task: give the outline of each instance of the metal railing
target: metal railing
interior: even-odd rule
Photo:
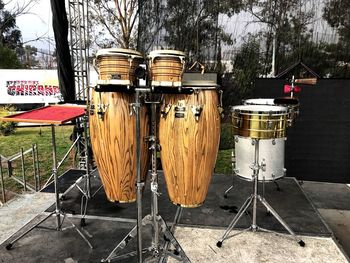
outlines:
[[[40,175],[40,171],[38,155],[38,147],[36,143],[31,146],[32,147],[24,151],[22,147],[19,152],[7,158],[0,155],[0,173],[1,193],[2,199],[0,202],[0,204],[7,202],[5,180],[4,163],[7,167],[7,178],[11,179],[22,186],[24,191],[30,191],[35,192],[40,190],[41,188]],[[25,155],[31,155],[32,160],[33,172],[34,186],[28,182],[28,176],[26,172],[27,169],[25,159]],[[19,159],[21,160],[21,177],[16,176],[14,173],[14,162]]]

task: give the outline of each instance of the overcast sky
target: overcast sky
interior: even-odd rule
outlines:
[[[22,32],[23,42],[29,41],[41,36],[45,35],[53,40],[52,19],[52,14],[49,0],[38,0],[38,3],[33,6],[30,10],[31,14],[22,15],[17,18],[16,23],[19,28]],[[30,45],[33,45],[39,48],[42,48],[48,50],[49,48],[53,51],[52,44],[50,45],[46,37],[45,40],[34,42],[27,43]],[[12,0],[6,7],[6,9],[12,8],[16,5],[20,5],[24,2],[26,2],[29,0]]]

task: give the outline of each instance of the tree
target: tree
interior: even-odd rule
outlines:
[[[20,62],[17,57],[16,53],[12,50],[7,47],[3,46],[4,45],[0,43],[0,69],[18,68],[22,68],[22,66]]]
[[[5,5],[2,0],[0,0],[0,42],[3,46],[14,50],[21,46],[21,38],[22,36],[20,30],[17,28],[16,23],[16,16],[9,11],[5,10]]]
[[[135,47],[135,25],[138,15],[138,0],[94,0],[90,7],[91,11],[90,12],[91,21],[94,25],[92,33],[93,37],[92,42],[101,48],[112,47],[117,45],[123,48],[128,48]]]
[[[271,72],[277,72],[286,67],[285,55],[287,55],[292,50],[302,50],[302,44],[310,38],[310,36],[307,32],[307,25],[311,23],[314,15],[313,9],[311,7],[306,11],[301,7],[307,4],[308,0],[291,0],[287,1],[283,0],[244,0],[245,10],[255,18],[253,22],[258,23],[266,27],[262,33],[265,39],[265,73],[266,75]],[[270,64],[273,51],[275,51],[275,66]],[[296,59],[300,60],[302,59],[299,54]]]
[[[340,36],[338,43],[328,45],[327,51],[331,53],[336,60],[334,62],[334,66],[331,71],[330,76],[335,77],[350,77],[350,15],[349,17],[350,9],[350,2],[347,0],[331,0],[327,2],[324,8],[323,18],[328,22],[331,27],[336,28]]]
[[[218,20],[219,14],[225,14],[230,16],[241,9],[241,1],[227,1],[223,0],[219,1],[201,0],[196,1],[186,0],[181,1],[175,0],[168,0],[166,6],[164,28],[164,41],[166,45],[182,51],[186,52],[192,60],[198,60],[202,61],[216,59],[218,48],[218,43],[227,44],[233,44],[232,40],[229,34],[224,31],[223,27],[219,26]]]

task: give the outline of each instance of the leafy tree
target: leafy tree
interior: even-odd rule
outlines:
[[[0,44],[0,69],[17,68],[22,68],[22,66],[20,62],[17,57],[16,53],[12,50],[7,47],[3,46],[3,44]]]
[[[138,16],[138,0],[94,0],[90,5],[90,15],[92,26],[91,25],[92,43],[101,48],[113,47],[118,46],[124,48],[130,48],[135,47],[135,26]]]
[[[10,12],[6,10],[5,9],[5,5],[3,1],[4,0],[0,0],[0,43],[4,46],[6,47],[14,50],[21,46],[21,38],[22,36],[20,30],[17,28],[16,23],[16,17]]]
[[[215,58],[216,60],[219,40],[223,44],[231,44],[233,43],[230,35],[226,33],[222,27],[218,23],[218,18],[220,14],[225,14],[229,16],[239,11],[241,7],[241,1],[227,1],[223,0],[219,1],[201,0],[196,1],[186,0],[181,1],[175,0],[170,0],[166,2],[166,7],[164,27],[165,32],[164,40],[166,45],[185,52],[194,60],[198,60],[203,61]]]
[[[330,76],[335,77],[350,77],[350,15],[349,17],[350,9],[350,2],[347,0],[331,0],[326,3],[324,9],[323,18],[328,22],[330,26],[337,29],[340,36],[338,43],[329,45],[326,50],[331,53],[336,61],[334,66],[331,71]]]

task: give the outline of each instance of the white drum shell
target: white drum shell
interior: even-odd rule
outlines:
[[[285,150],[285,142],[286,138],[277,138],[273,139],[259,139],[259,165],[265,164],[259,171],[258,180],[267,182],[268,181],[272,181],[280,178],[284,176],[287,170],[284,168]],[[252,143],[253,139],[239,136],[235,136],[235,161],[236,159],[235,172],[236,174],[244,179],[251,181],[253,180],[253,171],[251,168],[254,162],[255,147]]]

